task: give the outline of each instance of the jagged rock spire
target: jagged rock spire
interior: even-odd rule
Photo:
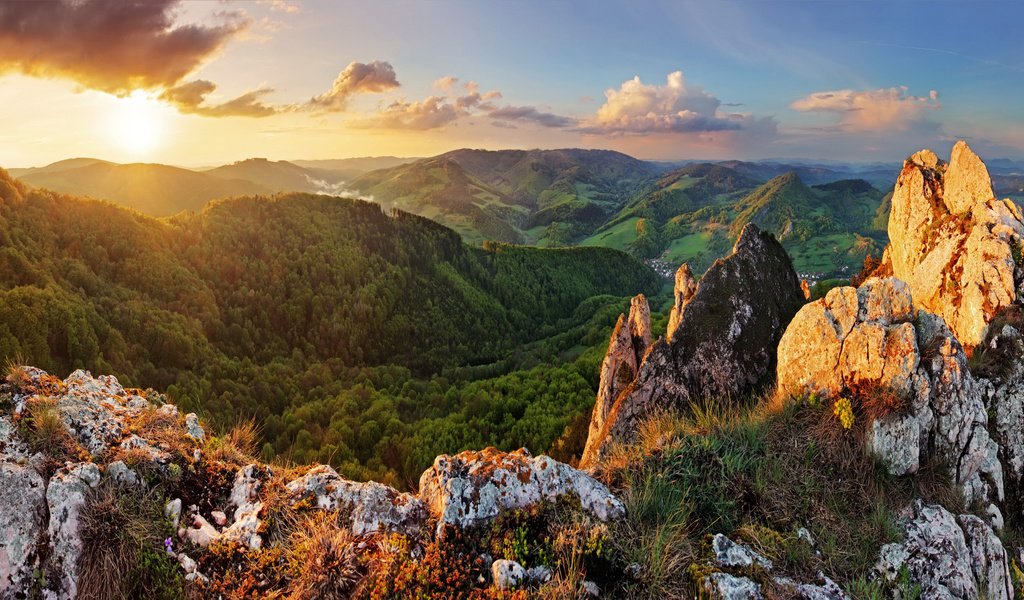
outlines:
[[[631,300],[629,314],[620,316],[611,336],[608,350],[602,364],[598,392],[590,426],[590,436],[596,436],[595,430],[600,431],[616,398],[632,381],[647,349],[651,343],[650,311],[646,296],[639,294]]]
[[[1012,202],[995,199],[985,163],[962,140],[954,146],[948,166],[927,149],[917,152],[906,161],[895,186],[888,228],[890,243],[883,260],[882,271],[890,273],[909,284],[916,305],[942,317],[969,353],[983,340],[988,323],[1018,297],[1021,272],[1018,263],[1024,228],[1020,212]]]
[[[675,274],[674,297],[674,305],[669,317],[666,337],[671,342],[676,331],[681,323],[683,310],[696,291],[697,285],[696,281],[687,263],[683,263],[679,268]]]

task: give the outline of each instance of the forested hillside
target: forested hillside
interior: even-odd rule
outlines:
[[[115,374],[130,386],[166,388],[177,401],[224,427],[248,416],[263,425],[264,455],[288,454],[299,461],[330,461],[356,476],[373,475],[405,484],[438,452],[489,444],[547,449],[590,404],[599,355],[585,349],[602,345],[626,296],[641,290],[654,295],[662,284],[654,273],[623,253],[607,249],[546,250],[497,245],[472,249],[452,230],[408,213],[385,214],[378,205],[362,201],[302,194],[234,199],[213,203],[201,213],[160,221],[108,204],[25,188],[0,172],[0,355],[62,373],[78,367]]]

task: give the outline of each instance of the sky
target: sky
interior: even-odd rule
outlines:
[[[280,160],[389,155],[428,156],[459,148],[607,148],[650,160],[799,158],[858,162],[895,161],[927,146],[944,155],[956,139],[967,139],[984,158],[1024,158],[1024,35],[1024,1],[728,1],[468,0],[388,1],[289,0],[207,1],[40,0],[0,2],[0,167],[40,166],[69,157],[90,156],[121,162],[158,162],[188,166],[215,165],[257,156]]]

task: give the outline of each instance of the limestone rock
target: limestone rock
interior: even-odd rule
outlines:
[[[522,565],[515,561],[511,560],[500,559],[493,562],[491,566],[492,578],[495,586],[501,590],[512,590],[521,585],[527,578],[527,574]]]
[[[198,416],[194,413],[190,413],[186,415],[185,420],[187,434],[191,437],[201,442],[205,440],[205,430],[201,427]]]
[[[612,443],[627,443],[635,437],[636,420],[657,407],[681,406],[703,398],[739,399],[763,388],[774,374],[778,341],[790,320],[804,302],[798,279],[786,252],[771,234],[761,232],[754,224],[748,224],[743,230],[730,255],[715,262],[704,275],[687,303],[671,341],[660,340],[653,344],[639,368],[636,378],[615,400],[611,410],[599,429],[591,428],[581,465],[593,466]]]
[[[951,599],[974,599],[983,597],[992,600],[1008,599],[1013,597],[1005,551],[989,527],[973,515],[954,516],[941,506],[924,504],[917,500],[904,519],[905,541],[883,545],[875,570],[883,579],[891,582],[896,580],[901,569],[905,568],[914,582],[921,586],[922,598]]]
[[[190,527],[186,529],[185,538],[200,547],[205,548],[221,538],[221,533],[201,515],[197,513],[192,515]]]
[[[225,538],[236,542],[251,549],[258,549],[262,547],[262,538],[258,533],[261,527],[261,522],[259,516],[263,508],[263,504],[259,499],[258,493],[263,481],[272,475],[272,469],[256,464],[251,464],[239,469],[236,476],[230,498],[231,505],[235,507],[232,523],[223,533]]]
[[[679,268],[675,275],[674,294],[674,305],[669,317],[666,336],[670,343],[681,322],[684,308],[696,291],[697,285],[696,281],[687,263],[683,263]]]
[[[1019,212],[1011,202],[995,200],[986,166],[961,140],[954,147],[949,165],[945,165],[930,152],[920,151],[905,162],[894,191],[888,229],[890,243],[885,254],[894,276],[909,283],[916,305],[942,317],[958,339],[969,352],[982,341],[987,326],[997,314],[1016,300],[1021,276],[1014,257],[1024,239],[1024,225]]]
[[[755,565],[766,570],[770,570],[774,567],[771,561],[744,545],[734,542],[719,532],[713,536],[711,546],[714,564],[721,568],[749,568]]]
[[[715,572],[704,578],[702,587],[709,597],[718,600],[762,600],[764,597],[758,584],[748,578],[735,576],[724,572]]]
[[[647,301],[642,293],[632,299],[629,314],[620,316],[611,336],[608,350],[602,364],[598,392],[589,427],[591,436],[598,435],[617,397],[629,384],[634,378],[645,353],[651,342],[650,313]]]
[[[81,463],[60,469],[51,477],[46,492],[46,498],[49,514],[48,531],[50,543],[50,551],[49,564],[57,574],[59,590],[67,597],[75,597],[77,589],[77,561],[83,546],[80,534],[79,516],[86,502],[88,493],[100,483],[101,473],[97,465],[90,463]]]
[[[427,517],[427,510],[423,501],[409,493],[400,493],[388,486],[375,482],[355,482],[343,479],[330,466],[318,465],[299,478],[287,484],[286,488],[294,505],[306,501],[321,509],[334,510],[344,509],[350,512],[352,533],[358,535],[380,532],[397,532],[415,535]]]
[[[955,478],[969,500],[1001,501],[1003,494],[1002,469],[997,459],[998,447],[988,434],[986,408],[981,398],[981,389],[968,370],[966,353],[940,317],[915,309],[909,286],[896,278],[871,278],[858,289],[848,287],[832,289],[825,297],[800,309],[779,343],[778,386],[780,394],[799,396],[814,394],[829,399],[882,391],[902,401],[905,409],[869,423],[867,446],[884,461],[891,473],[899,475],[916,472],[927,451],[935,450],[938,458],[952,464]]]
[[[489,448],[483,451],[467,451],[454,456],[442,455],[436,458],[433,466],[424,472],[419,482],[420,496],[434,515],[439,519],[439,530],[445,523],[465,527],[491,520],[504,510],[523,508],[545,501],[553,501],[562,496],[571,495],[579,499],[584,510],[602,521],[620,518],[625,512],[623,504],[602,484],[585,473],[546,456],[533,457],[524,449],[508,453]]]
[[[43,527],[46,504],[46,491],[44,479],[34,469],[8,462],[0,462],[0,598],[13,598],[16,593],[26,590],[30,585],[34,571],[38,565],[37,547]]]

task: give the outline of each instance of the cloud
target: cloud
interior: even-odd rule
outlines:
[[[136,90],[173,86],[221,49],[231,38],[245,29],[250,21],[238,13],[220,13],[218,25],[179,25],[174,22],[179,0],[149,0],[145,2],[125,2],[118,0],[57,0],[41,2],[0,2],[0,73],[15,72],[37,77],[70,79],[86,87],[120,95]]]
[[[917,127],[925,119],[928,112],[941,108],[938,98],[938,92],[932,89],[926,97],[909,95],[907,86],[900,86],[866,91],[857,91],[848,89],[813,93],[792,103],[790,108],[803,112],[815,112],[834,113],[838,118],[837,128],[852,132],[876,132],[894,130],[904,131]]]
[[[330,90],[312,98],[308,103],[308,108],[332,111],[342,111],[346,109],[349,100],[354,94],[369,93],[379,93],[399,87],[395,72],[391,64],[387,62],[375,61],[368,63],[351,62],[346,68],[341,71],[334,81]]]
[[[488,112],[488,116],[498,122],[503,122],[507,125],[511,122],[528,122],[550,128],[566,128],[576,124],[576,119],[554,114],[542,112],[532,106],[507,106],[500,108],[496,108]]]
[[[285,0],[263,0],[259,3],[269,5],[272,11],[281,12],[292,14],[300,12],[301,9],[298,3],[292,2]]]
[[[196,80],[166,90],[160,95],[160,99],[173,104],[181,113],[215,117],[239,116],[252,117],[266,117],[287,109],[262,103],[260,99],[274,90],[268,88],[262,88],[248,92],[221,104],[209,105],[204,104],[206,97],[216,89],[216,85],[206,80]]]
[[[352,121],[350,125],[362,128],[375,128],[428,130],[440,128],[450,124],[469,113],[465,110],[458,108],[455,104],[449,103],[445,98],[437,96],[429,96],[423,100],[411,103],[404,100],[399,100],[380,108],[376,114],[368,118]]]
[[[645,85],[638,76],[621,84],[618,89],[608,89],[605,93],[605,102],[597,111],[593,118],[587,120],[580,128],[583,133],[638,134],[661,133],[696,133],[743,129],[745,118],[741,115],[726,115],[719,112],[721,101],[698,86],[687,86],[682,70],[668,74],[665,85]]]

